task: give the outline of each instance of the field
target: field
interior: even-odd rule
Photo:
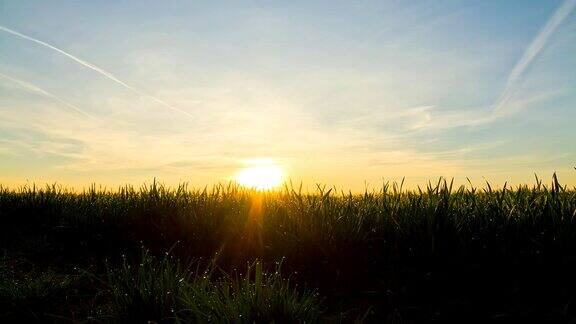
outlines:
[[[154,182],[141,188],[123,187],[111,191],[94,187],[79,193],[56,185],[15,189],[0,188],[0,322],[47,322],[70,323],[96,322],[167,323],[339,322],[412,323],[513,323],[575,323],[576,311],[576,188],[561,186],[554,175],[550,185],[537,180],[534,186],[491,188],[454,187],[443,179],[417,190],[404,190],[401,184],[385,184],[377,191],[353,194],[319,186],[316,193],[303,193],[298,186],[288,185],[276,191],[255,191],[229,184],[208,189],[170,188]]]

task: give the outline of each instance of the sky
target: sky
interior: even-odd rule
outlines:
[[[0,184],[7,186],[55,182],[69,186],[141,184],[155,178],[167,184],[186,182],[198,187],[231,180],[240,169],[260,159],[273,160],[284,169],[286,179],[310,185],[322,183],[356,191],[405,177],[407,186],[423,185],[442,176],[463,184],[469,179],[475,185],[533,183],[535,173],[548,182],[556,171],[561,183],[576,186],[576,0],[554,1],[152,1],[84,1],[0,0]]]

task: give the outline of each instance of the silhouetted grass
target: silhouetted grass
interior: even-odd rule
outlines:
[[[106,297],[99,302],[104,314],[108,309],[112,317],[93,318],[100,321],[112,319],[203,322],[207,320],[221,322],[316,321],[354,321],[437,322],[542,321],[568,322],[576,318],[576,218],[576,190],[561,186],[554,175],[552,185],[544,185],[538,178],[536,185],[502,189],[462,187],[453,188],[451,183],[441,180],[422,189],[406,191],[396,184],[384,184],[379,191],[352,194],[319,187],[316,193],[308,194],[290,186],[274,192],[259,192],[228,184],[201,191],[183,186],[168,188],[156,183],[137,189],[127,186],[114,191],[93,188],[77,193],[55,185],[42,188],[26,187],[15,190],[0,188],[0,244],[7,260],[24,260],[39,267],[49,266],[66,275],[72,267],[87,269],[103,282],[100,290]],[[150,256],[140,257],[143,245],[150,251]],[[247,273],[247,265],[253,265],[259,274]],[[211,269],[206,279],[197,269]],[[316,288],[320,297],[309,292]],[[282,269],[276,274],[281,259]],[[181,266],[190,264],[195,270]],[[171,258],[163,257],[168,250]],[[90,317],[85,312],[77,316]]]

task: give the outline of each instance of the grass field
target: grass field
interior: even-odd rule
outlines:
[[[435,323],[536,322],[575,323],[576,315],[576,189],[561,186],[554,175],[551,183],[511,188],[455,188],[443,179],[420,190],[403,190],[399,184],[384,184],[380,191],[352,194],[322,187],[309,195],[290,185],[271,193],[248,190],[232,184],[198,190],[182,185],[173,189],[154,183],[140,188],[124,187],[112,191],[95,188],[78,193],[56,185],[39,188],[33,186],[16,189],[0,188],[0,322],[114,322],[243,323],[264,322],[287,323],[316,322]]]

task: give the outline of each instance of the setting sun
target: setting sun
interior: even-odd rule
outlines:
[[[271,160],[260,160],[252,163],[238,172],[235,178],[240,184],[244,186],[261,190],[271,189],[279,185],[282,181],[284,172],[282,168]]]

